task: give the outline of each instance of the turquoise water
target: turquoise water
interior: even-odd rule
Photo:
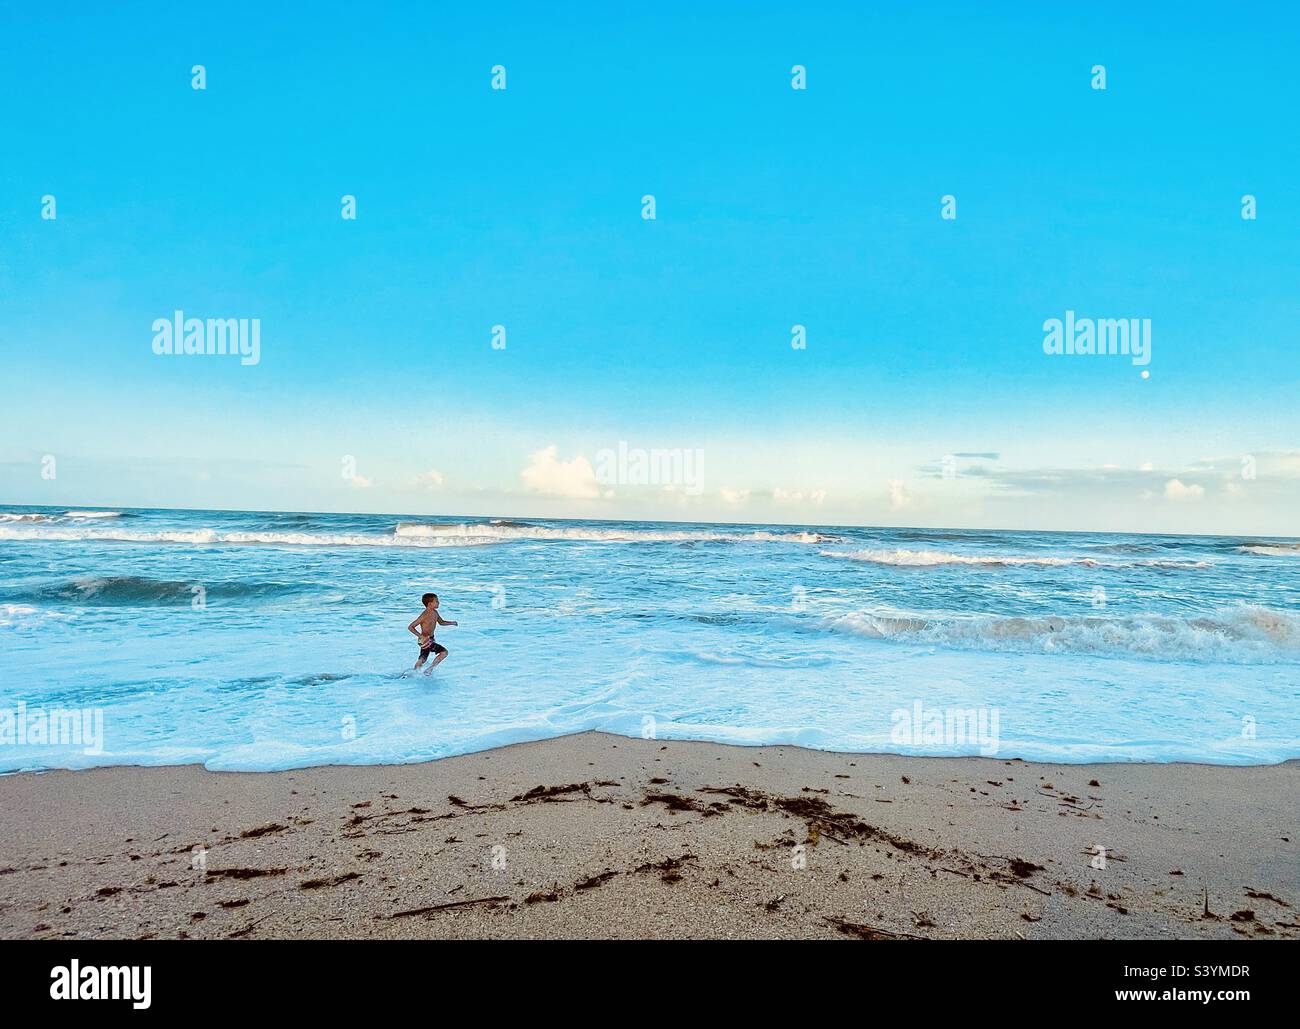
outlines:
[[[400,516],[9,507],[0,514],[0,770],[198,762],[215,769],[279,769],[329,763],[411,762],[590,729],[640,736],[931,754],[976,754],[1058,761],[1131,760],[1259,764],[1300,756],[1300,542],[1249,538],[441,518]],[[406,627],[430,589],[441,594],[443,616],[461,623],[437,633],[451,655],[431,676],[405,676],[418,650]],[[84,734],[39,735],[55,712],[74,713]],[[977,712],[985,729],[963,734],[953,712]]]

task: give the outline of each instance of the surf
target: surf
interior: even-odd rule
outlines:
[[[826,617],[822,623],[827,629],[885,641],[924,644],[957,649],[1183,661],[1265,664],[1300,662],[1300,614],[1245,604],[1209,615],[1189,617],[1150,614],[1134,615],[1009,615],[987,614],[953,615],[864,610]]]
[[[934,551],[921,551],[905,549],[865,549],[854,551],[819,551],[822,556],[840,560],[899,567],[935,567],[949,565],[962,565],[982,567],[1016,567],[1020,566],[1059,567],[1075,566],[1089,568],[1141,568],[1195,569],[1210,567],[1210,563],[1203,561],[1180,561],[1160,559],[1117,561],[1081,556],[973,555]]]

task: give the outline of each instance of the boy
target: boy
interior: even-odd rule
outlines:
[[[458,622],[444,620],[438,612],[439,600],[435,593],[426,593],[421,598],[426,610],[408,625],[408,630],[417,636],[420,646],[419,657],[412,671],[419,671],[430,654],[436,655],[429,669],[429,673],[446,658],[448,651],[434,640],[435,625],[456,626]]]

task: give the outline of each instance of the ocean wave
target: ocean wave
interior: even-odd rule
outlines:
[[[40,526],[25,528],[0,525],[0,540],[19,541],[159,543],[201,545],[239,545],[357,547],[415,547],[468,546],[492,541],[475,539],[419,539],[399,536],[356,533],[325,533],[276,531],[235,531],[210,529],[146,531],[111,528]]]
[[[1210,563],[1202,561],[1177,561],[1156,559],[1119,562],[1087,557],[1020,556],[1008,555],[967,555],[936,551],[867,549],[855,551],[820,551],[821,555],[837,559],[884,565],[908,567],[930,567],[948,565],[963,565],[997,567],[1033,566],[1050,567],[1077,566],[1095,568],[1123,568],[1146,567],[1178,569],[1208,568]]]
[[[68,510],[59,515],[44,513],[18,512],[0,512],[0,522],[34,523],[51,522],[58,522],[66,520],[92,520],[118,518],[123,516],[123,512],[109,511],[90,511]]]
[[[221,581],[211,583],[152,579],[138,576],[86,576],[60,582],[16,589],[3,589],[0,593],[6,600],[29,601],[37,603],[68,603],[80,605],[121,605],[190,604],[199,589],[207,600],[243,600],[297,593],[317,588],[304,583]]]
[[[394,533],[401,538],[452,539],[475,539],[494,542],[529,541],[567,541],[625,543],[648,542],[724,542],[735,543],[758,542],[784,542],[810,544],[833,542],[836,537],[805,531],[777,532],[762,530],[746,532],[729,532],[710,530],[674,530],[539,526],[515,523],[465,523],[453,525],[412,522],[399,522]]]
[[[1238,548],[1240,552],[1263,556],[1300,557],[1300,543],[1274,543],[1270,544],[1258,544],[1244,545]]]
[[[232,544],[236,545],[412,547],[459,547],[523,541],[573,541],[623,543],[650,542],[771,542],[811,544],[833,542],[835,538],[809,532],[734,532],[674,530],[607,529],[484,524],[444,525],[402,522],[389,534],[289,531],[243,531],[206,529],[150,531],[86,526],[34,525],[28,526],[0,525],[0,540],[24,541],[160,543],[203,545]]]
[[[874,638],[965,649],[1094,655],[1099,656],[1246,663],[1300,660],[1300,615],[1252,605],[1243,605],[1208,616],[1186,618],[1150,615],[1128,617],[1079,615],[1032,617],[986,615],[940,616],[891,612],[856,612],[826,619],[828,629]]]

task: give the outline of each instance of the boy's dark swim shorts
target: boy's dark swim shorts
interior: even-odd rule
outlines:
[[[427,646],[422,646],[420,650],[420,655],[425,656],[432,654],[443,654],[447,652],[446,648],[434,641],[430,640]]]

